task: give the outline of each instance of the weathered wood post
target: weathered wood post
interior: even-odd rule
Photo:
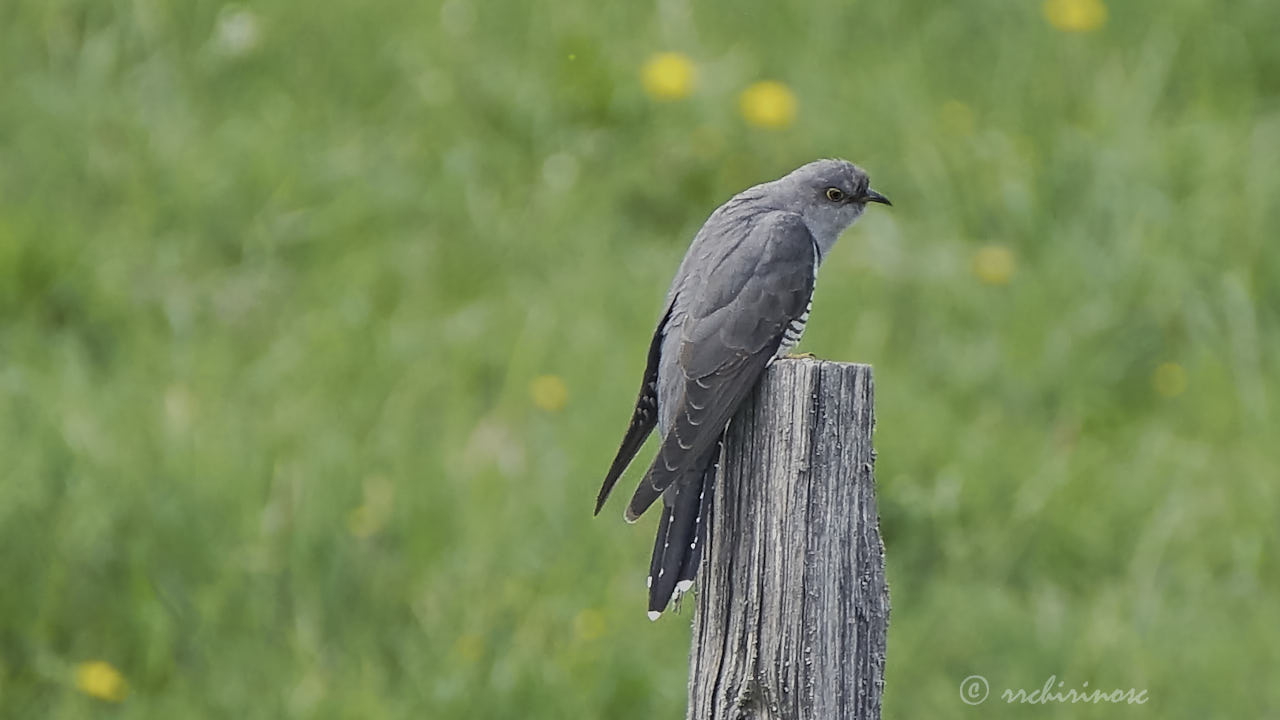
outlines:
[[[765,373],[758,389],[733,419],[727,436],[697,600],[690,665],[688,719],[877,720],[880,716],[889,606],[873,476],[873,382],[871,366],[802,359],[776,361]]]

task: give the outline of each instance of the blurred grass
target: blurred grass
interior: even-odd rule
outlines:
[[[826,262],[805,350],[877,366],[879,486],[894,605],[884,716],[1259,717],[1280,714],[1280,559],[1280,409],[1280,43],[1280,6],[1268,0],[1112,3],[1096,32],[1060,32],[1033,2],[778,5],[757,0],[704,3],[357,3],[10,0],[0,5],[0,574],[0,715],[22,718],[137,717],[680,717],[688,631],[683,616],[650,626],[641,610],[651,523],[590,518],[591,500],[624,426],[661,296],[688,240],[709,211],[735,191],[819,156],[845,156],[865,166],[896,207],[870,213]],[[1071,686],[1148,688],[1147,706],[963,706],[958,682],[976,672],[1000,688],[1038,688],[1052,674]],[[738,92],[761,78],[782,81],[799,100],[795,124],[776,132],[750,128],[738,114]],[[658,104],[644,95],[639,69],[654,52],[682,51],[698,70],[691,97]],[[112,695],[116,668],[129,694],[114,706],[76,689],[77,668],[95,668]],[[534,401],[530,383],[548,374],[564,381],[567,405]],[[1003,284],[973,263],[992,247],[1014,261]]]

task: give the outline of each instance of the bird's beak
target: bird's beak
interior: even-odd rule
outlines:
[[[888,206],[892,206],[892,204],[888,198],[869,187],[862,199],[863,203],[872,202],[883,204]]]

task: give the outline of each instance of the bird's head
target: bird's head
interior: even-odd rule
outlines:
[[[832,245],[841,233],[859,218],[868,203],[891,205],[889,199],[870,188],[867,173],[852,163],[837,159],[825,159],[808,163],[774,182],[770,192],[787,209],[800,214],[824,251]]]

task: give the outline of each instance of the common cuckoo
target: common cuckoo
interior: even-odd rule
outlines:
[[[664,502],[648,577],[650,619],[657,619],[672,598],[691,588],[706,541],[724,432],[731,417],[756,384],[766,366],[796,345],[808,320],[818,267],[844,230],[858,219],[869,202],[890,204],[888,199],[871,188],[865,171],[846,161],[828,159],[808,163],[783,177],[742,191],[713,212],[695,237],[674,278],[651,342],[641,387],[629,425],[597,498],[596,513],[656,424],[661,436],[660,449],[626,507],[626,520],[633,523],[660,495]]]

